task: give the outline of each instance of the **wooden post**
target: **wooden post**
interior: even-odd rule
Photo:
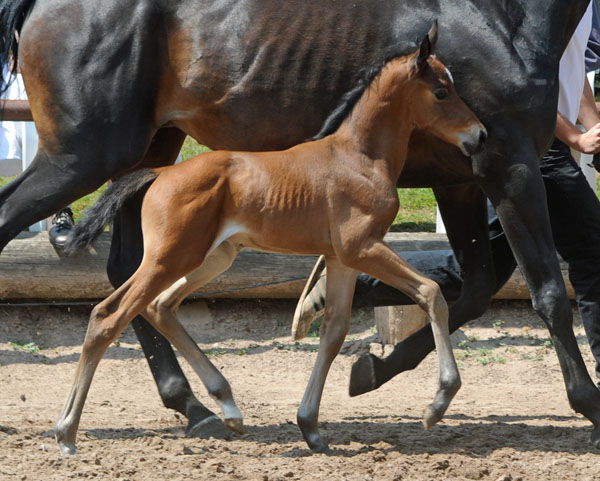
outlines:
[[[405,339],[415,332],[419,330],[427,324],[427,315],[421,308],[415,305],[410,305],[406,306],[390,306],[376,307],[374,310],[376,327],[383,344],[395,344]]]

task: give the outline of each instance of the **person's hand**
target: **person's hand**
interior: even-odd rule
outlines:
[[[600,152],[600,123],[598,123],[584,133],[582,133],[577,142],[576,150],[585,154],[594,154]]]

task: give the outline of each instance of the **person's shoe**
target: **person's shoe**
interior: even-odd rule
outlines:
[[[54,247],[55,249],[60,250],[64,249],[69,235],[74,225],[73,214],[71,208],[68,207],[56,213],[52,219],[52,226],[48,233],[50,242]]]
[[[311,273],[300,297],[293,317],[292,336],[295,340],[299,340],[305,337],[313,321],[323,315],[325,306],[326,286],[326,265],[324,256],[320,256],[315,265]]]

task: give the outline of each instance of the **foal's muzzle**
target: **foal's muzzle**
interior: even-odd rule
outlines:
[[[481,126],[474,126],[467,132],[461,135],[461,150],[465,156],[470,156],[475,154],[481,151],[487,138],[487,132],[485,128]]]

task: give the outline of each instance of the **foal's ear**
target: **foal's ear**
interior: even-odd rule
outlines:
[[[432,51],[435,47],[438,37],[438,20],[436,19],[433,23],[429,31],[427,37],[428,35],[431,45],[431,49]]]
[[[413,67],[415,71],[419,71],[426,63],[437,41],[438,33],[438,23],[436,19],[433,24],[428,33],[421,42],[418,52],[415,53],[415,55]]]

